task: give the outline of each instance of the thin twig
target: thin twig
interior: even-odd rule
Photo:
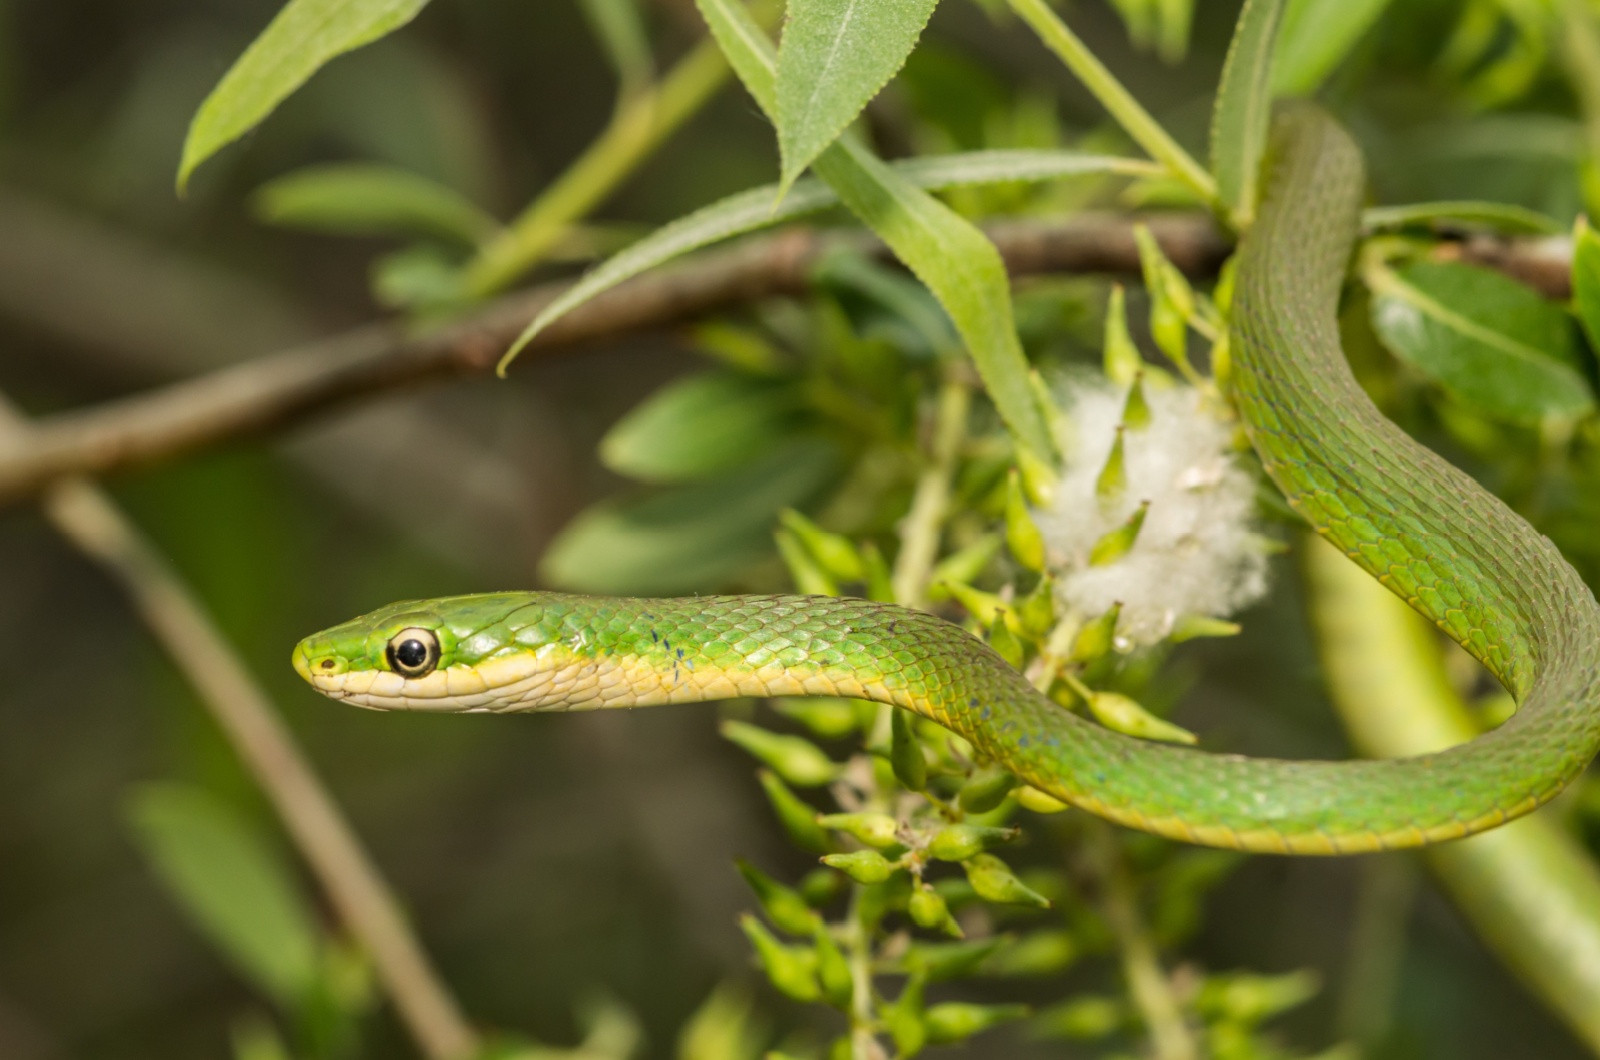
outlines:
[[[958,378],[947,378],[938,392],[930,459],[918,477],[910,507],[900,526],[901,547],[896,559],[891,578],[896,601],[904,606],[925,607],[928,599],[929,577],[937,558],[944,524],[948,512],[950,488],[960,446],[965,437],[971,396],[967,383]]]
[[[86,480],[74,477],[54,484],[41,498],[44,514],[59,531],[121,584],[141,617],[195,689],[271,802],[345,925],[366,952],[422,1052],[432,1060],[460,1060],[477,1052],[478,1040],[420,946],[390,889],[378,874],[347,822],[280,720],[273,705],[220,632],[201,603],[166,560],[101,489]],[[28,426],[0,395],[0,438],[27,438]]]
[[[1131,881],[1111,826],[1101,821],[1091,821],[1087,847],[1101,888],[1100,908],[1118,944],[1129,992],[1149,1031],[1155,1060],[1198,1060],[1200,1052],[1137,908]]]
[[[0,505],[27,499],[56,479],[75,474],[98,476],[171,458],[295,423],[319,412],[390,391],[446,378],[488,374],[523,326],[568,287],[568,283],[542,285],[489,303],[471,316],[420,335],[394,323],[373,325],[84,410],[40,418],[24,438],[0,453]],[[806,290],[814,263],[843,247],[882,254],[881,245],[862,233],[793,229],[752,240],[638,277],[587,303],[541,333],[523,356],[551,355],[601,341],[670,327],[719,309]],[[1069,218],[1008,221],[987,228],[1012,274],[1063,273],[1139,275],[1139,261],[1129,215],[1081,214]],[[1568,297],[1567,268],[1540,243],[1477,237],[1466,242],[1443,244],[1444,252],[1516,275],[1553,298]],[[1175,213],[1145,219],[1172,263],[1192,277],[1213,276],[1231,247],[1211,222],[1199,214]]]

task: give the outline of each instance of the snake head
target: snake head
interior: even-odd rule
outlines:
[[[305,638],[296,645],[291,660],[296,671],[319,692],[331,698],[372,709],[451,712],[484,711],[505,707],[516,689],[512,687],[533,666],[542,666],[562,631],[550,629],[537,593],[481,595],[395,603]]]

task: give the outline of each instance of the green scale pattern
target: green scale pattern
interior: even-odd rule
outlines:
[[[824,677],[843,694],[862,694],[917,712],[962,735],[981,753],[1045,792],[1121,823],[1190,842],[1271,853],[1334,854],[1417,845],[1491,828],[1548,800],[1584,767],[1600,745],[1600,612],[1591,593],[1550,544],[1479,486],[1386,421],[1354,382],[1337,341],[1336,304],[1355,237],[1364,181],[1359,151],[1335,122],[1310,106],[1282,111],[1275,123],[1260,217],[1242,245],[1234,308],[1234,392],[1248,432],[1270,475],[1309,523],[1485,663],[1517,696],[1519,712],[1498,730],[1441,754],[1391,761],[1317,762],[1246,758],[1142,741],[1104,729],[1052,703],[977,638],[931,614],[853,599],[786,596],[635,600],[529,593],[457,598],[395,605],[302,642],[304,657],[336,656],[347,669],[384,668],[382,645],[402,627],[421,624],[440,632],[443,665],[477,663],[554,644],[596,666],[638,664],[659,672],[723,673],[759,690],[791,695],[804,680]],[[637,700],[512,702],[517,711],[703,699],[687,681],[679,693]]]

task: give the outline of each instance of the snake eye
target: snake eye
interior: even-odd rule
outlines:
[[[388,643],[386,653],[391,669],[407,678],[420,678],[433,671],[439,662],[440,648],[437,637],[432,631],[420,628],[407,628],[394,635]]]

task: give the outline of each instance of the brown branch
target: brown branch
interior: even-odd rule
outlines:
[[[328,408],[376,394],[437,379],[487,374],[520,329],[567,287],[564,283],[545,285],[489,303],[470,317],[418,335],[393,324],[374,325],[89,409],[42,418],[17,444],[0,451],[0,504],[28,499],[59,478],[75,474],[96,476],[154,462],[290,424]],[[544,332],[523,356],[551,355],[594,342],[666,327],[732,305],[805,290],[818,259],[841,246],[882,254],[882,247],[863,234],[794,229],[759,238],[648,273],[595,298]],[[1014,276],[1046,272],[1136,274],[1139,266],[1130,217],[1089,213],[1064,219],[1012,221],[988,229]],[[1213,275],[1230,249],[1227,239],[1203,216],[1179,213],[1145,218],[1173,263],[1193,277]],[[1476,237],[1452,247],[1456,256],[1513,273],[1555,297],[1566,297],[1566,272],[1535,244]]]
[[[141,617],[197,692],[275,809],[349,932],[362,946],[422,1053],[432,1060],[463,1060],[477,1052],[479,1043],[415,937],[397,901],[279,717],[274,706],[215,625],[203,605],[167,561],[99,487],[74,476],[52,484],[41,497],[43,511],[53,526],[122,585]],[[26,440],[30,427],[0,395],[0,442]]]

